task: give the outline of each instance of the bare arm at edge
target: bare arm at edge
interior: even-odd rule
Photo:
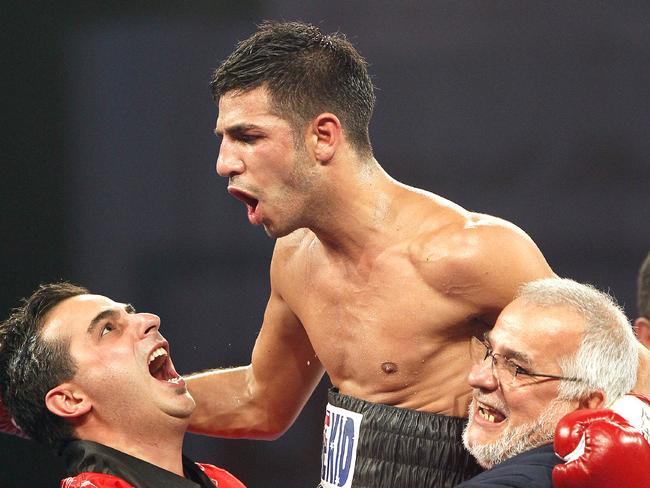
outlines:
[[[650,397],[650,352],[644,345],[639,342],[638,344],[639,358],[639,364],[637,372],[637,381],[633,391],[644,395]]]
[[[301,323],[277,291],[274,270],[278,267],[275,254],[271,266],[271,295],[264,316],[264,320],[252,353],[251,364],[236,368],[211,370],[186,377],[188,387],[197,404],[190,422],[190,431],[198,433],[222,437],[260,439],[275,439],[287,430],[293,423],[322,377],[324,370],[316,355]]]

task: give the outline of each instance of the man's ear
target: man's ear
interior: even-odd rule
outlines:
[[[638,340],[642,343],[645,347],[650,349],[650,320],[644,317],[640,317],[635,320],[633,327]]]
[[[600,390],[597,390],[590,393],[588,397],[580,401],[579,408],[584,409],[595,409],[604,408],[606,398],[604,392]]]
[[[315,143],[313,148],[316,159],[322,164],[327,164],[333,157],[342,139],[342,129],[340,121],[337,116],[331,113],[326,112],[320,114],[313,119],[310,125],[310,130],[312,139]]]
[[[77,418],[89,412],[92,408],[92,404],[89,398],[77,387],[70,383],[64,383],[53,388],[45,395],[45,404],[49,411],[58,416],[66,418]]]

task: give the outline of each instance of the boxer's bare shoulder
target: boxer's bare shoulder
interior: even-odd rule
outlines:
[[[540,278],[554,275],[538,247],[526,233],[514,224],[503,219],[484,214],[472,212],[440,196],[419,189],[403,186],[402,191],[400,213],[397,219],[400,228],[409,228],[412,232],[403,236],[403,244],[407,245],[409,259],[424,281],[443,296],[472,298],[478,308],[495,307],[499,309],[511,300],[514,291],[521,283]]]
[[[492,309],[495,314],[511,300],[518,286],[526,282],[544,277],[555,276],[539,249],[527,234],[515,225],[505,220],[488,215],[469,212],[451,206],[433,222],[432,229],[421,233],[413,239],[409,253],[415,266],[429,285],[445,296],[469,298],[479,309]]]

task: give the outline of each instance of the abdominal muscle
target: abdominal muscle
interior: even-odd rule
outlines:
[[[470,398],[471,389],[466,381],[470,363],[468,355],[469,339],[465,339],[435,347],[431,345],[427,347],[393,343],[388,347],[377,347],[370,349],[359,348],[358,345],[348,343],[347,347],[336,347],[337,351],[331,351],[332,355],[320,353],[319,357],[330,377],[333,386],[337,387],[341,393],[371,402],[452,416],[466,417]],[[336,362],[330,360],[337,356]]]

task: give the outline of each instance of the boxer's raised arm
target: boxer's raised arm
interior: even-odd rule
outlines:
[[[302,326],[279,297],[272,295],[267,307],[263,325],[253,350],[251,365],[237,368],[214,370],[190,376],[186,380],[197,405],[190,424],[190,431],[224,437],[239,437],[263,439],[275,439],[290,427],[322,377],[323,369],[314,352]]]
[[[271,267],[271,295],[265,311],[263,324],[252,353],[251,364],[238,368],[214,370],[186,377],[189,389],[196,401],[197,407],[191,419],[190,430],[194,432],[224,437],[239,437],[261,439],[274,439],[286,431],[293,423],[322,377],[324,370],[313,349],[309,339],[300,321],[285,302],[279,292],[279,273],[284,281],[289,276],[285,267],[278,264],[277,252]]]

